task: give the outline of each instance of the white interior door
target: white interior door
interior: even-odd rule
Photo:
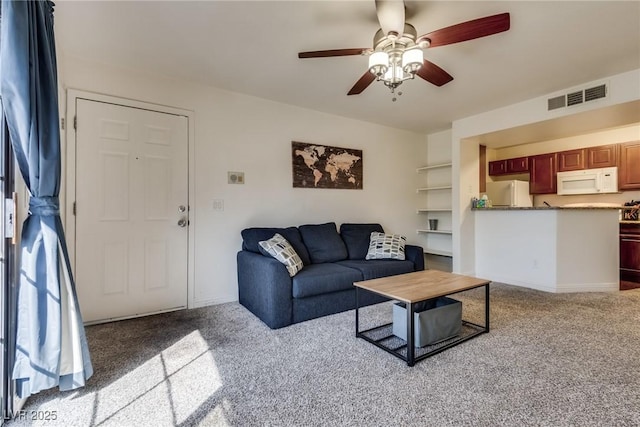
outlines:
[[[76,98],[76,217],[75,250],[77,290],[84,322],[93,322],[129,317],[187,307],[188,213],[188,117],[90,100]]]

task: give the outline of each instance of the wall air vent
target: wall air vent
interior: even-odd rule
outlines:
[[[548,98],[548,111],[571,106],[578,105],[591,101],[599,99],[606,98],[608,94],[606,84],[600,84],[600,85],[569,93],[551,98]]]
[[[548,99],[548,111],[552,110],[565,107],[566,105],[566,99],[565,95],[564,95]]]
[[[576,91],[578,92],[574,92],[567,94],[567,105],[570,106],[579,104],[583,103],[583,91]]]
[[[606,97],[606,86],[607,85],[604,84],[597,86],[591,88],[585,89],[584,93],[585,97],[585,102]]]

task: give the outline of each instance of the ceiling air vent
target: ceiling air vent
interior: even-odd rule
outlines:
[[[571,93],[567,94],[567,105],[570,106],[579,104],[583,103],[583,91],[578,91]]]
[[[602,98],[606,97],[606,86],[607,85],[603,84],[598,86],[590,88],[584,90],[585,100],[585,102]]]

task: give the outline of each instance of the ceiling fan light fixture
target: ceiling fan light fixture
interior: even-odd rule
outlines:
[[[381,79],[385,82],[385,84],[389,83],[391,85],[398,85],[402,83],[406,78],[401,67],[398,64],[393,66],[389,67],[387,71]]]
[[[369,56],[369,71],[373,74],[379,77],[385,74],[389,67],[389,56],[386,52],[380,51],[376,51]]]
[[[404,20],[404,0],[376,0],[376,9],[381,28],[375,33],[372,48],[357,48],[324,50],[298,53],[298,58],[319,58],[358,55],[369,56],[369,67],[347,94],[356,95],[361,93],[374,81],[380,81],[393,92],[406,80],[413,79],[417,76],[426,81],[439,87],[452,81],[453,77],[446,71],[424,58],[423,49],[468,41],[500,33],[510,29],[510,14],[507,12],[463,22],[433,31],[418,37],[415,27]]]
[[[422,65],[424,61],[424,55],[422,50],[418,48],[412,48],[404,51],[402,55],[402,67],[405,72],[409,74],[415,74]]]

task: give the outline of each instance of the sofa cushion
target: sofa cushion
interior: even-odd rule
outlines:
[[[278,228],[255,227],[244,229],[241,233],[243,240],[242,249],[245,250],[256,253],[261,253],[259,242],[267,240],[271,238],[277,233],[284,237],[289,242],[301,259],[304,264],[307,265],[311,263],[307,249],[302,240],[300,233],[296,227]]]
[[[337,225],[333,222],[323,224],[303,225],[298,227],[303,241],[309,252],[310,259],[313,264],[333,262],[346,259],[348,254],[345,244],[337,231]]]
[[[295,276],[303,267],[303,262],[288,241],[284,237],[277,233],[271,238],[271,239],[259,242],[261,254],[262,253],[267,256],[271,256],[286,266],[290,277]]]
[[[371,232],[369,249],[365,258],[366,260],[383,259],[388,259],[405,260],[405,251],[406,237],[396,234],[388,234],[375,232]]]
[[[340,225],[340,234],[346,246],[348,253],[348,259],[353,260],[364,260],[368,252],[370,241],[370,236],[372,232],[379,232],[384,233],[383,227],[379,224],[365,224],[345,223]]]
[[[301,298],[323,294],[342,290],[353,289],[353,282],[364,280],[360,271],[340,265],[332,263],[323,263],[321,264],[312,264],[304,267],[292,280],[292,292],[294,298]]]
[[[341,266],[352,268],[361,272],[364,280],[367,280],[412,272],[416,270],[413,262],[407,260],[403,261],[399,260],[345,260],[337,263]]]

